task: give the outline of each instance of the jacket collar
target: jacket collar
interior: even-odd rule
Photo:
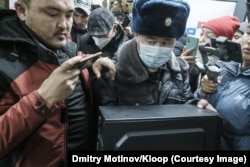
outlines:
[[[117,66],[117,80],[122,82],[129,83],[138,83],[147,80],[149,76],[148,75],[149,73],[146,67],[144,66],[139,57],[136,46],[136,41],[137,40],[133,39],[129,41],[128,41],[123,44],[119,50]],[[188,70],[189,67],[185,60],[178,58],[172,52],[172,54],[166,65],[162,66],[161,70],[170,70],[177,73],[182,71],[183,70]]]
[[[230,73],[235,76],[236,76],[240,74],[247,76],[250,76],[250,67],[242,69],[241,64],[237,62],[232,61],[228,62],[225,62],[220,60],[216,62],[216,66],[217,65],[222,68],[223,68]]]
[[[32,31],[26,26],[24,22],[20,21],[15,11],[13,10],[9,10],[3,9],[5,10],[0,10],[0,43],[3,42],[8,42],[13,44],[13,49],[14,51],[16,47],[15,47],[18,43],[22,43],[26,44],[28,49],[27,53],[30,53],[29,56],[38,55],[39,59],[46,62],[60,64],[60,62],[58,62],[58,58],[63,57],[71,57],[75,55],[76,53],[76,45],[70,42],[67,42],[67,46],[63,49],[53,50],[45,46],[37,40],[37,39]]]

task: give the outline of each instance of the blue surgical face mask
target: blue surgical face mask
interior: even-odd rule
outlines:
[[[151,68],[157,69],[158,68],[165,64],[169,59],[171,57],[173,48],[166,47],[162,47],[150,45],[145,44],[141,43],[140,44],[140,52],[139,54],[140,58],[146,67]]]

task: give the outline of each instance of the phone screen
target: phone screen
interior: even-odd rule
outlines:
[[[188,55],[194,56],[198,55],[197,54],[199,39],[199,38],[192,36],[188,35],[186,41],[186,50],[193,48],[196,48]]]
[[[126,16],[123,21],[121,25],[122,25],[123,28],[127,27],[129,25],[130,21],[129,17],[127,16]]]

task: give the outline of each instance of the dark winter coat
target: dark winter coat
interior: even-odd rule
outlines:
[[[173,53],[166,65],[162,66],[156,73],[149,73],[147,69],[143,64],[140,59],[138,53],[136,49],[136,43],[135,38],[123,44],[118,52],[117,72],[115,81],[111,81],[110,79],[98,79],[93,83],[94,93],[97,98],[95,100],[98,105],[140,105],[163,104],[182,104],[187,102],[188,100],[193,99],[193,95],[190,89],[189,82],[188,64],[182,59],[176,57]]]

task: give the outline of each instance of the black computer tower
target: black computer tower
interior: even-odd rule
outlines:
[[[219,113],[204,109],[198,109],[195,105],[156,105],[134,106],[99,106],[99,113],[98,138],[98,151],[114,151],[135,150],[139,151],[146,150],[150,151],[161,150],[194,150],[198,151],[205,150],[219,150],[220,137],[222,129],[222,120]]]

